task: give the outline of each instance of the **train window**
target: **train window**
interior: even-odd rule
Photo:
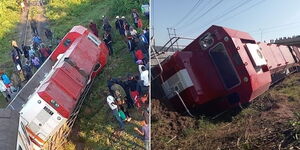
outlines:
[[[212,37],[211,33],[208,33],[206,34],[202,37],[201,37],[199,41],[200,45],[201,48],[205,50],[206,49],[213,45],[214,41],[213,37]]]
[[[96,64],[93,71],[96,72],[101,68],[101,64],[97,63],[99,64]]]
[[[234,62],[238,65],[243,65],[243,62],[238,52],[236,52],[232,55],[233,57]]]
[[[97,47],[101,44],[101,42],[96,36],[91,33],[88,34],[88,39],[94,43]]]
[[[240,79],[237,73],[223,44],[222,43],[218,43],[218,44],[211,49],[210,49],[209,53],[212,60],[215,65],[218,72],[226,88],[228,89],[232,88],[236,86],[240,83]]]
[[[65,45],[63,46],[69,47],[72,41],[70,39],[66,39],[63,44]]]

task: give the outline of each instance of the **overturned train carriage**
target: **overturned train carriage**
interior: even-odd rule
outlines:
[[[300,49],[296,47],[256,42],[248,33],[243,32],[219,26],[212,26],[182,50],[176,52],[164,60],[158,65],[152,67],[152,73],[154,86],[152,85],[154,92],[157,85],[160,85],[165,97],[175,104],[181,109],[193,110],[203,112],[218,112],[249,102],[269,89],[272,84],[278,81],[288,74],[294,72],[299,64],[300,53]]]
[[[66,137],[70,131],[89,88],[90,88],[92,82],[95,77],[107,63],[108,50],[104,43],[88,30],[81,26],[74,26],[61,41],[48,59],[44,63],[26,85],[22,89],[9,105],[8,108],[20,112],[20,116],[22,119],[21,125],[25,128],[29,136],[31,145],[36,149],[44,148],[45,149],[57,149],[62,142]]]

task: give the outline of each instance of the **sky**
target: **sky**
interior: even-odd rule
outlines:
[[[212,25],[218,25],[242,31],[247,32],[257,41],[268,41],[281,37],[288,37],[296,35],[300,35],[300,0],[151,0],[151,15],[152,35],[154,35],[155,43],[157,45],[164,45],[169,39],[167,28],[175,28],[177,36],[196,38],[198,36]]]

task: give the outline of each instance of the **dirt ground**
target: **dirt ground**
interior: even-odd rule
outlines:
[[[156,150],[161,149],[246,149],[300,149],[300,138],[299,140],[300,131],[300,73],[297,73],[286,79],[261,96],[257,98],[247,107],[242,110],[240,109],[233,109],[216,118],[203,116],[199,116],[199,118],[193,118],[180,114],[171,106],[166,107],[158,100],[152,100],[152,149]]]

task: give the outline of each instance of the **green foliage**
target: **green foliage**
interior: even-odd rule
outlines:
[[[9,73],[10,72],[12,72],[12,68],[13,66],[11,62],[10,52],[11,48],[11,41],[17,34],[15,31],[17,23],[19,22],[20,15],[21,9],[17,2],[16,1],[8,0],[0,0],[0,27],[1,25],[0,32],[0,54],[1,52],[0,59],[0,70],[4,70]],[[0,96],[0,108],[2,108],[6,106],[6,102],[3,96]]]
[[[198,127],[204,129],[211,129],[215,128],[216,124],[214,124],[211,120],[207,119],[209,118],[201,117],[202,118],[198,120]]]
[[[300,98],[300,85],[299,87],[300,83],[300,77],[299,76],[292,78],[288,78],[283,81],[283,83],[275,88],[275,92],[281,93],[288,97],[289,100],[292,101],[297,102],[295,103],[299,102]]]
[[[0,3],[0,27],[1,25],[0,32],[0,46],[1,44],[0,51],[1,55],[0,56],[0,65],[1,63],[0,69],[3,69],[5,65],[3,64],[8,64],[6,63],[10,60],[9,53],[11,46],[11,39],[13,39],[15,32],[16,25],[19,21],[20,16],[20,12],[21,8],[20,7],[16,1],[8,0],[1,0]]]
[[[295,119],[291,121],[290,122],[291,126],[292,124],[293,130],[293,134],[294,132],[293,138],[299,142],[299,145],[300,143],[299,139],[300,141],[300,112],[295,112],[294,115],[295,115]]]

